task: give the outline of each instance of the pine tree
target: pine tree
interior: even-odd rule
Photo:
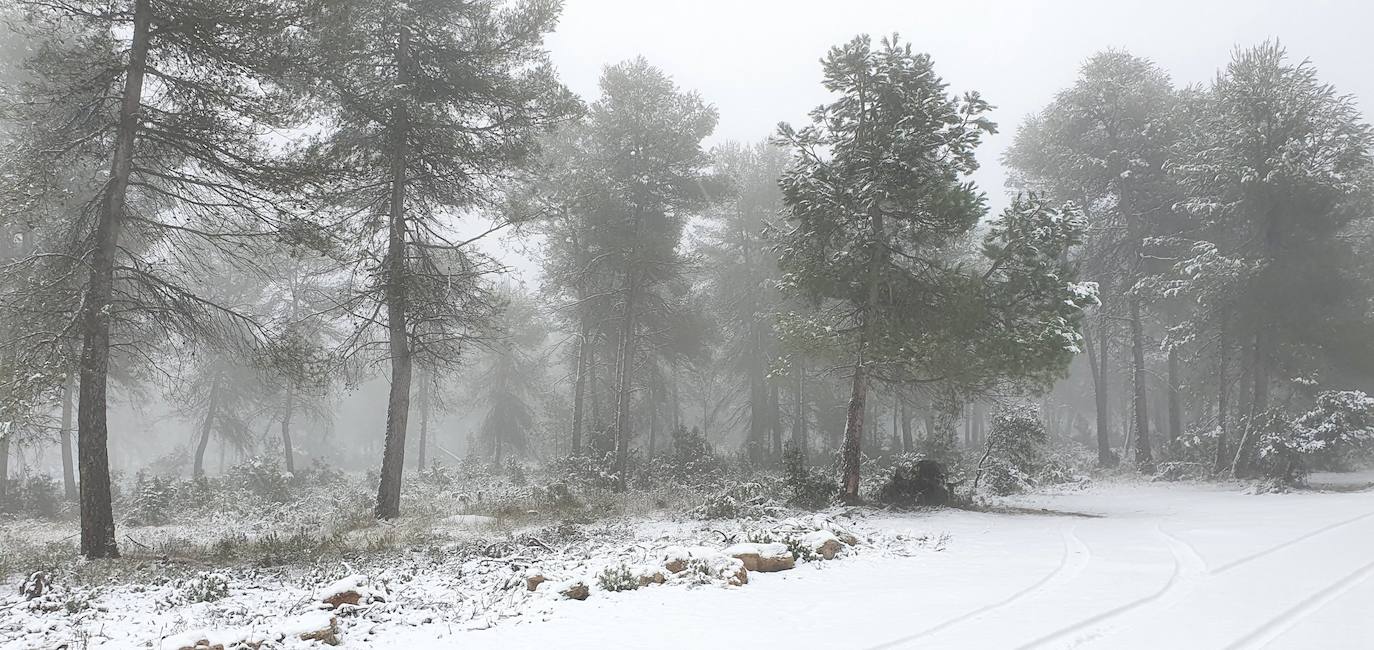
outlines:
[[[694,93],[680,91],[670,78],[641,58],[605,68],[601,81],[602,97],[590,107],[587,143],[588,164],[601,178],[596,191],[602,196],[597,209],[604,211],[599,227],[585,234],[595,240],[590,245],[596,252],[594,269],[611,277],[612,309],[617,313],[613,336],[615,365],[613,378],[614,414],[611,427],[616,474],[623,488],[632,433],[630,428],[631,400],[642,355],[648,350],[643,339],[645,330],[661,330],[669,315],[679,310],[684,296],[681,276],[685,264],[678,249],[687,215],[703,207],[709,195],[703,187],[707,157],[700,143],[714,129],[717,114]]]
[[[347,261],[360,283],[344,310],[361,324],[350,341],[354,351],[384,345],[391,370],[385,441],[376,509],[378,518],[398,517],[414,362],[452,363],[492,307],[492,297],[480,278],[497,267],[454,235],[445,218],[453,212],[493,207],[501,182],[533,157],[539,136],[577,109],[576,101],[557,81],[543,49],[543,36],[553,29],[560,5],[552,0],[531,0],[507,6],[493,0],[459,3],[443,0],[396,3],[379,0],[350,0],[321,4],[315,43],[319,58],[307,72],[332,125],[311,153],[326,176],[327,197],[349,215],[348,232],[357,237],[361,254]],[[371,339],[372,329],[385,326],[381,341]]]
[[[1133,390],[1132,409],[1137,462],[1146,469],[1153,465],[1148,423],[1145,310],[1147,296],[1136,284],[1167,269],[1148,263],[1145,253],[1148,239],[1177,236],[1182,226],[1173,209],[1179,197],[1173,178],[1166,173],[1166,165],[1181,134],[1176,111],[1177,99],[1168,76],[1152,62],[1120,51],[1107,51],[1093,56],[1083,66],[1077,83],[1057,94],[1052,103],[1020,127],[1006,160],[1014,171],[1014,182],[1024,190],[1038,191],[1058,201],[1074,201],[1083,209],[1091,229],[1080,259],[1084,274],[1100,283],[1104,299],[1103,314],[1094,319],[1100,343],[1088,343],[1096,396],[1099,463],[1106,466],[1115,460],[1110,447],[1107,390],[1108,335],[1111,318],[1128,320]],[[1170,390],[1170,409],[1178,409],[1178,390]],[[1170,347],[1170,361],[1176,367],[1176,348]],[[1170,376],[1170,387],[1177,388],[1177,375]]]
[[[62,144],[32,149],[29,168],[35,176],[96,163],[109,168],[96,193],[65,216],[71,226],[65,247],[51,252],[79,261],[86,274],[77,316],[81,339],[78,436],[82,526],[81,551],[89,557],[110,557],[118,554],[110,503],[106,402],[112,342],[146,343],[167,329],[204,335],[215,322],[240,320],[231,311],[199,299],[170,268],[196,273],[199,254],[210,248],[235,254],[234,235],[272,230],[278,209],[261,188],[283,183],[280,173],[263,154],[263,128],[282,127],[294,116],[292,101],[273,81],[292,49],[292,5],[254,0],[123,0],[116,2],[24,2],[38,46],[29,63],[33,79],[20,90],[24,100],[17,108],[34,127],[29,141]],[[78,309],[75,301],[53,309]],[[161,264],[149,264],[155,249]],[[251,256],[238,251],[245,265]]]
[[[779,278],[777,255],[765,232],[778,219],[782,206],[779,180],[788,160],[784,151],[766,142],[750,146],[728,143],[712,150],[715,168],[729,186],[727,198],[707,212],[709,219],[702,235],[701,253],[707,284],[705,291],[711,312],[715,314],[724,337],[724,358],[736,360],[736,372],[743,378],[748,397],[748,450],[754,463],[762,463],[765,450],[774,462],[781,457],[780,440],[770,445],[770,434],[782,418],[769,393],[778,389],[769,375],[781,355],[774,326],[776,313],[781,309],[781,297],[776,287]]]
[[[977,168],[973,153],[983,135],[995,129],[984,116],[989,107],[977,94],[950,97],[927,55],[916,53],[892,36],[876,48],[865,35],[831,50],[823,61],[825,87],[840,96],[812,112],[812,125],[799,130],[783,124],[779,138],[792,149],[793,162],[781,181],[789,222],[780,242],[784,290],[817,304],[813,314],[791,314],[783,326],[787,336],[848,357],[853,370],[842,452],[844,497],[858,499],[860,452],[869,383],[876,380],[891,383],[941,383],[940,393],[952,396],[941,431],[951,431],[958,400],[994,378],[1019,378],[1038,384],[1061,372],[1081,341],[1077,329],[1082,308],[1096,300],[1094,288],[1075,284],[1062,258],[1081,235],[1082,220],[1073,209],[1061,211],[1033,198],[1019,201],[1000,216],[980,250],[966,245],[985,210],[984,198],[965,177]]]
[[[1358,322],[1363,311],[1361,291],[1342,269],[1352,254],[1337,235],[1357,214],[1346,209],[1369,165],[1374,136],[1351,99],[1318,79],[1316,70],[1309,62],[1292,63],[1276,41],[1237,51],[1209,89],[1193,97],[1188,144],[1175,169],[1188,194],[1183,206],[1195,220],[1192,262],[1180,264],[1193,294],[1213,308],[1209,324],[1218,322],[1225,342],[1219,358],[1224,359],[1232,345],[1245,351],[1243,370],[1252,381],[1240,413],[1247,423],[1230,466],[1243,472],[1251,424],[1270,410],[1276,377],[1303,377],[1320,368],[1344,365],[1325,351],[1344,348],[1331,342],[1332,330],[1312,327],[1314,314],[1334,322]]]

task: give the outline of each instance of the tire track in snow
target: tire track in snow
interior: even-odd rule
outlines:
[[[1058,566],[1034,583],[997,602],[977,608],[911,635],[870,647],[866,650],[881,650],[894,647],[927,637],[1000,608],[1010,605],[1041,589],[1060,578],[1071,579],[1082,573],[1091,558],[1091,551],[1076,533],[1076,524],[1064,530],[1062,551]]]
[[[1221,566],[1211,571],[1209,575],[1218,575],[1240,566],[1267,556],[1327,532],[1374,516],[1374,512],[1370,512],[1352,518],[1336,522],[1289,540],[1271,548],[1236,560]]]
[[[1232,650],[1244,647],[1264,647],[1309,615],[1316,612],[1374,574],[1374,560],[1349,575],[1315,592],[1292,607],[1280,613],[1245,636],[1227,646],[1227,650]]]
[[[1089,617],[1059,629],[1020,646],[1016,650],[1024,650],[1037,647],[1079,633],[1090,631],[1095,626],[1146,605],[1157,601],[1169,594],[1179,583],[1184,571],[1184,566],[1195,567],[1201,562],[1201,558],[1192,553],[1185,544],[1168,534],[1156,524],[1156,531],[1163,539],[1171,555],[1173,567],[1168,579],[1160,589],[1152,593],[1101,613]],[[1186,550],[1180,552],[1180,546]],[[1187,557],[1190,553],[1195,557]]]

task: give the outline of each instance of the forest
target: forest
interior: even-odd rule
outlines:
[[[1135,504],[1171,504],[1199,529],[1214,516],[1274,507],[1276,522],[1329,511],[1350,536],[1367,529],[1374,413],[1374,133],[1353,97],[1277,39],[1238,45],[1206,84],[1181,84],[1150,58],[1109,46],[1083,60],[1072,81],[1031,115],[1006,115],[900,34],[853,36],[802,62],[829,99],[751,141],[717,140],[718,107],[643,56],[604,64],[595,96],[565,87],[547,49],[564,7],[556,0],[14,0],[0,9],[0,582],[0,647],[394,647],[444,622],[482,631],[505,618],[561,615],[563,603],[677,581],[738,587],[763,574],[837,558],[890,563],[959,546],[959,531],[991,516],[1033,547],[1040,533],[1012,515],[1107,517]],[[1188,574],[1189,563],[1254,566],[1283,545],[1226,563],[1166,528],[1147,530],[1205,593],[1219,569]],[[1240,641],[1335,639],[1325,647],[1358,647],[1357,636],[1318,637],[1278,617]],[[559,639],[520,626],[450,643],[543,648]],[[263,612],[292,608],[263,596],[276,590],[322,605],[291,631]],[[1026,631],[1017,641],[1052,647],[1102,622],[1080,606],[1086,626]],[[135,616],[112,604],[148,590],[164,594]],[[979,187],[979,165],[1002,165],[1008,187]],[[590,626],[561,633],[589,647],[605,647]],[[981,146],[1001,129],[1013,136],[1004,152]],[[711,646],[706,632],[661,647]],[[217,642],[207,628],[257,629]],[[952,618],[919,634],[955,634]],[[1221,647],[1188,635],[1181,647]],[[1333,568],[1367,578],[1369,565]]]

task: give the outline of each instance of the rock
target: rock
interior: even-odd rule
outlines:
[[[769,543],[763,544],[745,543],[732,545],[722,552],[727,555],[741,561],[747,571],[774,572],[792,569],[795,565],[795,558],[786,545],[781,543]]]
[[[842,532],[836,535],[840,541],[849,546],[855,546],[859,544],[858,538],[852,534],[847,532]]]
[[[314,611],[297,616],[282,623],[277,632],[284,637],[292,637],[308,641],[317,641],[329,645],[339,645],[337,618],[324,611]]]
[[[651,571],[645,571],[638,576],[638,582],[641,587],[647,586],[651,584],[662,584],[666,581],[666,577],[662,571],[653,570]]]
[[[191,644],[180,646],[178,650],[224,650],[224,646],[221,644],[211,644],[208,639],[200,639]]]
[[[802,536],[801,542],[825,560],[832,560],[843,548],[843,544],[835,534],[827,530],[817,530]]]
[[[352,605],[358,605],[362,597],[359,592],[352,590],[348,590],[331,595],[323,599],[322,602],[332,608],[336,608],[341,605],[345,604]]]
[[[335,619],[331,617],[327,626],[322,627],[316,630],[300,634],[299,639],[307,641],[318,641],[328,645],[339,645],[337,624]]]
[[[748,583],[748,571],[741,563],[736,570],[726,581],[732,586],[741,586]]]
[[[744,567],[748,571],[757,571],[759,566],[761,555],[758,545],[751,543],[740,543],[725,548],[722,553],[741,561]]]
[[[327,586],[321,591],[321,602],[332,609],[345,604],[355,606],[364,600],[368,578],[362,575],[350,575]]]
[[[19,593],[27,600],[32,600],[41,597],[51,584],[51,580],[48,574],[42,571],[35,571],[22,583],[19,589]]]
[[[587,599],[590,593],[589,587],[581,581],[577,581],[567,586],[560,591],[561,595],[569,599],[582,601]]]
[[[547,578],[541,574],[537,574],[526,577],[526,586],[528,591],[536,591],[541,584],[547,581]]]
[[[720,551],[705,547],[685,547],[673,546],[665,549],[663,553],[663,566],[671,573],[680,573],[686,569],[688,560],[694,558],[702,558],[720,554]]]
[[[761,545],[758,564],[756,570],[760,572],[775,572],[794,569],[796,559],[792,552],[785,544],[777,543]]]

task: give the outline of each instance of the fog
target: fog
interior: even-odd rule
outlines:
[[[600,630],[650,635],[662,615],[680,647],[1078,647],[1356,647],[1374,628],[1349,612],[1366,600],[1374,465],[1374,96],[1374,6],[1360,2],[820,1],[456,0],[15,0],[0,9],[0,594],[0,647],[378,647],[455,645],[609,647]],[[739,639],[715,638],[720,621],[752,612],[769,620]],[[815,629],[817,599],[845,601],[833,618],[853,628]],[[696,587],[740,588],[762,581],[734,609]],[[612,605],[568,616],[589,596]],[[794,593],[765,574],[798,575]],[[929,619],[904,622],[907,601]]]

